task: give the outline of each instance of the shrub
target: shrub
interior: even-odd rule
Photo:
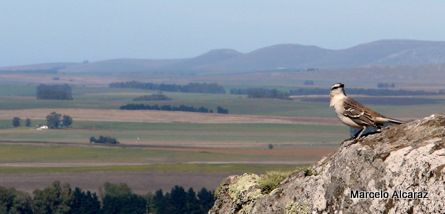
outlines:
[[[260,180],[259,181],[259,186],[263,194],[267,194],[276,189],[281,182],[291,174],[294,172],[292,171],[269,171],[271,172],[266,172],[266,174],[262,176]]]
[[[127,82],[116,82],[109,84],[109,88],[134,88],[150,90],[154,90],[174,92],[195,93],[205,93],[222,94],[226,93],[224,87],[218,84],[214,83],[191,83],[184,85],[173,84],[169,84],[161,83],[161,84],[146,82],[131,81]]]
[[[59,85],[50,85],[40,84],[37,88],[37,90],[36,95],[37,99],[46,99],[65,100],[73,100],[71,87],[67,84]]]
[[[25,126],[27,127],[31,127],[32,126],[32,122],[31,119],[27,118],[25,121]]]
[[[121,143],[115,138],[106,136],[100,136],[98,137],[100,138],[90,137],[90,143],[95,144],[93,143],[108,144],[117,144]]]
[[[53,129],[67,128],[71,126],[73,122],[73,120],[71,116],[65,115],[62,116],[61,114],[54,112],[50,113],[52,114],[47,115],[46,119],[48,128]]]
[[[18,117],[14,117],[12,120],[12,126],[15,127],[19,127],[21,124],[21,119]]]
[[[147,209],[147,202],[144,197],[134,194],[129,187],[125,184],[120,184],[104,183],[102,203],[103,201],[102,213],[127,213],[142,214],[146,213]]]
[[[307,176],[312,176],[317,175],[317,174],[316,170],[310,167],[308,169],[307,167],[304,171],[304,175]]]
[[[35,213],[69,213],[71,208],[72,198],[73,200],[72,194],[72,190],[68,184],[62,184],[57,181],[42,190],[37,189],[33,193],[34,196],[33,201],[33,208]]]
[[[229,113],[228,109],[224,108],[220,106],[217,106],[217,113],[224,114],[228,114]]]
[[[29,194],[15,190],[14,188],[9,188],[1,187],[0,185],[0,213],[14,213],[27,214],[31,214],[33,213],[32,208],[32,199]]]
[[[166,96],[167,95],[159,94],[154,94],[150,95],[146,95],[134,98],[133,101],[162,101],[171,100],[171,98]]]
[[[72,125],[73,121],[72,117],[67,115],[63,115],[62,119],[62,123],[64,127],[70,127]]]
[[[173,111],[193,112],[208,113],[213,113],[213,110],[202,106],[198,107],[183,105],[178,106],[164,105],[160,106],[155,104],[156,105],[136,104],[127,104],[119,107],[122,110],[152,110]],[[224,108],[218,105],[217,109],[217,113],[224,114],[228,114],[229,110]]]

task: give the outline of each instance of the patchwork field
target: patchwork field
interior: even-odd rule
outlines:
[[[0,110],[14,110],[43,109],[47,108],[56,109],[117,109],[122,105],[130,103],[143,103],[152,105],[156,104],[161,105],[189,105],[198,107],[203,106],[209,108],[214,109],[218,106],[222,106],[229,109],[230,114],[280,116],[306,118],[334,118],[335,116],[329,107],[328,98],[319,99],[305,98],[290,100],[266,99],[250,99],[243,95],[219,94],[170,93],[163,93],[173,99],[168,101],[139,101],[135,102],[132,100],[136,97],[153,93],[150,91],[134,89],[116,89],[104,87],[95,87],[73,86],[73,94],[74,100],[37,100],[35,97],[35,88],[36,84],[28,84],[16,85],[6,84],[0,86]],[[421,117],[433,113],[444,112],[445,97],[437,96],[433,97],[406,97],[402,98],[374,97],[365,99],[370,100],[369,105],[383,113],[394,115],[398,117]],[[105,117],[100,115],[108,116],[106,112],[100,112],[100,114],[87,115],[92,116]],[[121,119],[125,120],[124,113],[122,113]],[[190,120],[186,116],[183,121]],[[181,116],[176,119],[180,120]]]
[[[348,129],[337,124],[298,123],[294,121],[283,123],[259,123],[259,118],[252,122],[248,116],[248,123],[234,122],[217,123],[149,122],[83,121],[75,121],[72,128],[57,130],[38,130],[26,127],[12,128],[9,120],[0,120],[0,185],[11,186],[27,191],[46,186],[54,180],[58,180],[96,191],[105,181],[128,183],[136,192],[145,192],[161,188],[168,189],[177,184],[197,188],[204,187],[212,189],[225,177],[230,174],[246,172],[264,172],[270,170],[285,170],[309,164],[334,151],[340,139],[347,137]],[[122,143],[117,146],[89,145],[89,137],[98,135],[114,136]],[[42,119],[32,119],[33,123],[44,123]],[[150,181],[150,186],[145,180]]]
[[[0,185],[15,187],[25,191],[29,191],[46,186],[55,180],[67,182],[80,187],[96,191],[105,182],[125,182],[137,192],[144,193],[148,191],[154,191],[161,188],[167,190],[176,185],[198,189],[204,187],[212,190],[225,176],[236,173],[252,172],[261,173],[271,170],[284,170],[295,169],[313,162],[323,156],[333,152],[334,148],[317,148],[270,149],[210,148],[181,148],[175,147],[169,148],[135,147],[121,146],[115,147],[71,144],[65,145],[46,143],[8,143],[2,142],[0,146]]]
[[[291,117],[279,116],[257,115],[248,115],[230,114],[226,115],[220,114],[209,114],[189,112],[180,112],[137,110],[94,109],[84,109],[62,108],[38,108],[36,109],[2,110],[0,110],[0,120],[9,120],[13,117],[36,119],[43,122],[47,115],[52,112],[56,112],[69,115],[75,118],[79,121],[105,121],[128,122],[168,123],[176,122],[183,123],[207,123],[211,124],[244,123],[263,123],[286,124],[338,124],[335,118],[315,117]]]
[[[248,172],[263,172],[271,170],[288,170],[306,166],[335,151],[341,141],[349,137],[349,129],[339,123],[325,99],[303,99],[287,100],[265,99],[250,99],[242,95],[224,95],[177,93],[163,93],[173,99],[169,101],[141,102],[147,104],[204,106],[212,109],[219,105],[229,109],[229,115],[180,112],[118,110],[119,106],[132,102],[133,98],[152,93],[144,90],[112,89],[104,87],[85,87],[79,84],[73,87],[74,101],[41,100],[35,99],[35,84],[5,84],[0,86],[0,186],[8,186],[27,191],[46,186],[55,179],[88,189],[96,190],[105,182],[126,182],[137,192],[144,193],[162,188],[166,190],[177,184],[198,189],[202,187],[213,189],[227,175]],[[371,106],[386,115],[404,119],[417,118],[444,111],[444,97],[434,97],[435,102],[428,102],[416,105],[402,105],[371,102]],[[74,120],[72,127],[65,129],[39,131],[35,129],[39,124],[45,124],[45,117],[53,111],[72,116]],[[118,146],[90,145],[89,138],[101,135],[115,137],[121,142]],[[16,116],[22,119],[29,118],[33,121],[31,127],[12,128],[11,119]]]

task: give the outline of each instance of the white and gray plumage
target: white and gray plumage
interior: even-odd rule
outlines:
[[[333,107],[338,117],[344,124],[354,128],[358,128],[362,130],[356,135],[355,139],[359,139],[365,131],[367,127],[374,127],[378,132],[385,123],[401,124],[403,122],[398,120],[384,116],[380,114],[361,104],[355,100],[349,97],[345,93],[344,88],[344,84],[340,83],[335,83],[337,84],[332,85],[330,93],[330,107]]]

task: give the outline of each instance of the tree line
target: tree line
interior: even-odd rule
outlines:
[[[12,125],[14,128],[19,127],[22,125],[22,119],[19,117],[13,117],[12,121]],[[32,122],[31,119],[27,118],[25,120],[25,125],[26,127],[30,127],[32,126]]]
[[[396,90],[392,89],[382,89],[384,88],[376,89],[353,88],[348,88],[346,93],[353,94],[359,94],[371,96],[417,96],[438,95],[445,94],[445,93],[444,93],[440,91],[434,92],[435,91],[412,90],[406,90],[400,89]],[[291,95],[325,95],[329,94],[330,90],[331,89],[319,88],[300,88],[298,89],[294,89],[289,91],[290,96]]]
[[[91,139],[89,140],[91,144],[97,144],[95,143],[104,144],[114,144],[112,145],[120,144],[120,142],[115,138],[107,136],[100,136],[97,138],[93,136],[89,138]]]
[[[268,98],[285,99],[289,99],[289,96],[314,95],[327,95],[330,93],[330,89],[326,88],[303,88],[293,89],[286,91],[281,91],[277,89],[255,88],[247,88],[243,89],[235,88],[230,90],[230,94],[246,95],[250,98]],[[445,94],[445,91],[441,90],[436,92],[431,91],[415,90],[406,90],[398,89],[400,90],[386,89],[382,88],[378,89],[350,88],[348,88],[346,93],[353,94],[359,94],[371,96],[420,96],[437,95],[441,95]]]
[[[284,92],[276,89],[256,88],[248,88],[244,89],[231,89],[230,92],[232,94],[244,94],[248,95],[248,98],[265,98],[284,99],[290,99],[289,96],[290,96],[289,92]]]
[[[41,84],[37,86],[36,93],[36,98],[39,99],[45,99],[66,100],[71,100],[73,99],[72,95],[72,91],[71,87],[67,84],[57,84],[51,85]]]
[[[48,115],[47,115],[46,119],[47,125],[49,129],[58,129],[67,128],[71,126],[73,122],[73,120],[71,116],[67,115],[62,115],[56,112],[53,112]]]
[[[145,95],[134,98],[133,101],[162,101],[171,100],[171,98],[163,94],[153,94],[149,95]]]
[[[156,191],[154,194],[150,193],[143,195],[134,194],[127,184],[119,184],[105,183],[98,194],[76,187],[72,189],[69,184],[63,184],[56,181],[49,186],[43,189],[37,189],[30,194],[11,188],[0,187],[0,213],[41,214],[122,214],[130,213],[133,214],[144,214],[148,213],[165,214],[194,214],[207,213],[214,203],[214,199],[213,192],[203,188],[197,193],[190,187],[186,192],[183,187],[177,186],[173,187],[170,192],[165,193],[161,190]]]
[[[71,116],[67,115],[63,115],[56,112],[53,112],[46,116],[46,123],[49,129],[55,129],[70,128],[73,123],[73,119]],[[19,117],[13,117],[12,121],[12,125],[14,128],[19,127],[22,125],[22,119]],[[26,127],[31,127],[32,123],[31,119],[27,118],[24,122]]]
[[[213,110],[202,106],[198,107],[183,105],[178,106],[166,105],[159,106],[159,105],[138,104],[127,104],[119,107],[122,110],[152,110],[173,111],[193,112],[210,113],[214,113],[214,111]],[[216,110],[216,113],[224,114],[228,114],[229,110],[220,106],[218,106]]]
[[[224,87],[216,83],[189,83],[185,85],[173,84],[168,84],[162,83],[160,84],[147,82],[130,81],[126,82],[118,82],[110,83],[109,86],[111,88],[134,88],[139,89],[154,90],[172,92],[196,93],[203,93],[222,94],[226,93]]]

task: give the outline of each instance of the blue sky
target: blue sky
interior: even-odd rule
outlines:
[[[79,62],[85,60],[92,61],[115,58],[177,58],[194,56],[215,48],[231,48],[244,52],[270,45],[282,43],[292,43],[312,45],[335,49],[344,48],[365,42],[381,39],[391,39],[395,38],[429,40],[445,40],[445,1],[433,0],[416,1],[408,0],[393,0],[389,1],[377,0],[310,0],[306,1],[290,0],[277,0],[273,1],[251,0],[200,1],[196,0],[185,1],[137,0],[1,0],[0,8],[0,66],[64,61]]]

